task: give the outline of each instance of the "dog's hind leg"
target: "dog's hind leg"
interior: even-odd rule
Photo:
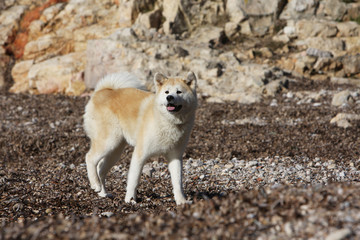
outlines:
[[[88,176],[90,183],[91,188],[95,190],[95,192],[100,192],[102,189],[101,179],[100,179],[98,171],[98,166],[100,162],[107,162],[106,159],[107,159],[109,154],[112,155],[111,153],[119,146],[119,141],[122,142],[122,139],[118,139],[118,142],[116,138],[108,138],[112,140],[110,141],[95,141],[95,140],[91,142],[91,147],[89,151],[86,155],[86,163]]]
[[[90,184],[91,188],[96,192],[100,192],[101,190],[100,180],[98,176],[97,170],[97,166],[103,157],[103,155],[95,150],[96,149],[94,145],[92,145],[89,151],[86,155],[86,165],[87,169],[88,177]]]
[[[126,144],[125,140],[124,140],[120,142],[120,143],[115,149],[107,153],[107,154],[99,163],[97,167],[98,176],[100,181],[101,189],[102,190],[98,193],[100,197],[104,197],[108,196],[108,195],[105,188],[105,182],[106,176],[108,172],[116,163],[119,160],[121,152],[122,152]]]

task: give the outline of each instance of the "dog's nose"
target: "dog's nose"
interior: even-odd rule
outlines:
[[[172,95],[169,95],[166,97],[167,101],[171,101],[175,99],[174,98]]]

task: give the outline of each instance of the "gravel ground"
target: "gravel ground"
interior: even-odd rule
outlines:
[[[185,192],[193,203],[185,206],[176,206],[172,196],[170,178],[166,164],[162,158],[154,158],[145,165],[138,192],[139,202],[135,205],[124,203],[126,177],[132,150],[129,146],[108,177],[108,191],[113,194],[113,198],[99,198],[90,188],[87,181],[84,157],[89,148],[89,142],[82,129],[82,116],[88,97],[69,97],[58,95],[16,95],[1,91],[0,96],[0,193],[0,239],[175,239],[358,239],[360,235],[360,121],[352,122],[352,127],[342,129],[329,122],[339,112],[360,114],[359,98],[351,106],[331,107],[331,98],[334,93],[349,87],[333,85],[327,82],[314,82],[304,79],[289,83],[289,90],[259,104],[243,105],[235,103],[217,104],[200,101],[196,124],[184,158],[184,170]],[[311,93],[318,93],[314,101]],[[351,91],[360,91],[352,87]]]

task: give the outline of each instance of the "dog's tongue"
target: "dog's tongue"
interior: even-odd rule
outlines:
[[[175,107],[173,106],[167,106],[167,110],[170,111],[176,110],[175,109]]]

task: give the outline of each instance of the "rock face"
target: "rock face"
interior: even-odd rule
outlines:
[[[288,81],[295,81],[295,76],[303,76],[315,79],[333,78],[339,79],[350,78],[347,82],[357,85],[357,80],[360,76],[360,25],[353,20],[359,15],[360,3],[348,3],[338,0],[321,1],[317,0],[272,1],[258,0],[217,0],[201,2],[182,0],[131,0],[127,1],[111,0],[104,1],[96,0],[81,1],[77,0],[34,0],[30,1],[6,1],[0,7],[0,59],[8,59],[9,54],[15,55],[16,63],[11,72],[15,83],[9,91],[15,92],[80,94],[87,88],[93,88],[98,80],[106,74],[119,71],[132,71],[151,88],[152,78],[155,72],[159,71],[169,75],[182,75],[190,70],[195,71],[199,78],[199,93],[209,101],[221,102],[226,100],[247,103],[258,102],[265,96],[272,96],[286,89]],[[0,69],[0,87],[7,67],[6,60],[1,60]]]

